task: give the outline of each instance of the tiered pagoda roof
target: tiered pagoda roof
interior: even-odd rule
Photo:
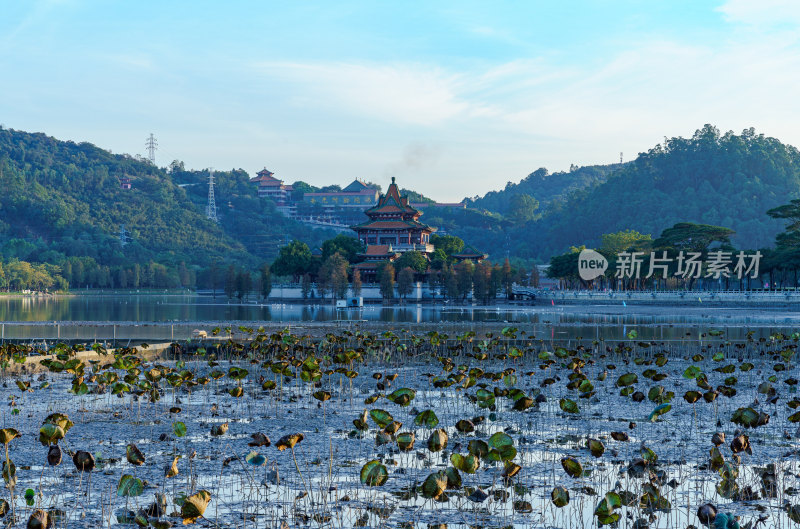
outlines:
[[[377,219],[375,220],[370,220],[364,223],[352,227],[352,229],[364,228],[375,229],[401,229],[408,228],[422,230],[429,230],[433,231],[434,229],[414,219],[404,220],[387,219],[385,220]]]
[[[401,197],[393,176],[392,181],[385,195],[381,195],[376,206],[365,211],[366,214],[371,218],[382,216],[397,216],[398,214],[405,220],[407,216],[416,220],[421,215],[420,211],[410,206],[407,197]]]
[[[258,183],[262,186],[268,186],[270,185],[279,186],[283,184],[283,181],[274,177],[274,173],[265,168],[258,172],[256,177],[250,179],[250,182],[254,183]]]
[[[479,262],[488,258],[488,254],[483,253],[478,251],[471,246],[468,246],[460,252],[451,256],[456,259],[461,261],[465,260],[469,260]]]

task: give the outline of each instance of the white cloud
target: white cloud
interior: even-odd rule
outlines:
[[[738,132],[749,126],[789,143],[800,144],[800,137],[787,116],[800,114],[800,102],[794,94],[800,83],[800,54],[796,53],[797,39],[790,31],[756,36],[748,32],[732,32],[726,41],[699,45],[654,38],[595,62],[580,63],[533,57],[477,67],[448,70],[436,65],[414,64],[298,63],[261,63],[261,70],[296,107],[315,109],[315,121],[342,150],[355,144],[396,159],[391,153],[422,138],[436,143],[444,154],[433,163],[416,168],[390,163],[389,170],[419,189],[446,200],[483,192],[521,178],[541,165],[558,171],[572,164],[609,163],[617,160],[621,150],[629,160],[669,136],[688,136],[708,122]],[[340,116],[356,120],[345,136],[330,134]],[[378,161],[373,161],[365,176],[382,174]],[[350,165],[366,167],[361,160],[352,159]],[[358,149],[349,151],[361,159]]]
[[[270,78],[285,81],[300,91],[293,99],[295,105],[323,107],[329,109],[346,110],[355,114],[389,122],[429,126],[441,124],[455,117],[479,108],[471,109],[469,104],[458,97],[459,86],[462,81],[460,75],[448,73],[441,69],[412,65],[375,65],[348,63],[307,63],[263,62],[256,64],[261,72]]]
[[[800,24],[800,3],[796,0],[728,0],[716,10],[722,12],[728,22],[733,22],[751,25],[767,25]]]

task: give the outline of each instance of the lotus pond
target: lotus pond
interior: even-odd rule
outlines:
[[[247,339],[213,344],[173,343],[170,354],[154,359],[140,349],[117,349],[112,354],[95,345],[95,358],[78,355],[84,347],[59,344],[48,358],[29,346],[7,344],[1,347],[3,403],[0,435],[3,485],[0,523],[10,527],[165,527],[182,524],[226,528],[476,527],[553,528],[791,528],[800,525],[800,398],[797,394],[797,334],[731,341],[718,329],[684,341],[641,341],[633,329],[623,341],[545,341],[508,326],[486,335],[394,332],[339,331],[316,337],[241,328]]]

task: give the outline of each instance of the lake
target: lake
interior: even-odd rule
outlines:
[[[80,295],[43,298],[3,297],[0,301],[0,319],[3,323],[2,338],[28,339],[185,339],[196,328],[209,329],[213,326],[265,325],[316,326],[371,324],[381,323],[389,327],[437,326],[452,332],[472,328],[497,329],[511,324],[542,338],[561,338],[624,339],[632,329],[642,340],[681,340],[699,337],[711,329],[724,328],[726,339],[744,339],[751,329],[757,338],[776,333],[790,334],[800,329],[800,312],[778,308],[722,307],[698,304],[668,306],[634,305],[623,306],[621,302],[608,302],[591,305],[545,305],[525,306],[503,305],[492,307],[447,304],[425,305],[409,304],[397,306],[368,305],[361,309],[337,309],[329,304],[318,305],[228,302],[222,297],[191,295]]]

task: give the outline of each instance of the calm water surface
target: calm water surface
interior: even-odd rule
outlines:
[[[282,323],[294,326],[308,325],[312,322],[337,322],[343,326],[358,321],[394,324],[439,324],[447,328],[496,327],[512,324],[542,337],[555,338],[578,337],[604,339],[621,339],[631,330],[636,330],[640,339],[683,339],[687,336],[697,336],[711,329],[726,328],[725,337],[733,339],[742,339],[750,329],[758,336],[767,336],[773,332],[792,333],[800,330],[800,311],[777,308],[715,307],[705,304],[674,306],[643,306],[618,304],[505,306],[488,307],[442,304],[436,305],[407,304],[395,307],[368,305],[361,309],[337,309],[329,304],[315,305],[228,302],[222,297],[187,295],[77,295],[45,299],[10,297],[0,299],[0,321],[4,322],[4,337],[71,338],[86,335],[72,329],[78,327],[113,328],[113,337],[130,336],[131,328],[140,328],[134,334],[150,338],[178,338],[195,328],[221,323],[230,325]],[[165,325],[171,328],[170,336],[163,336]],[[103,331],[97,337],[112,336]]]

